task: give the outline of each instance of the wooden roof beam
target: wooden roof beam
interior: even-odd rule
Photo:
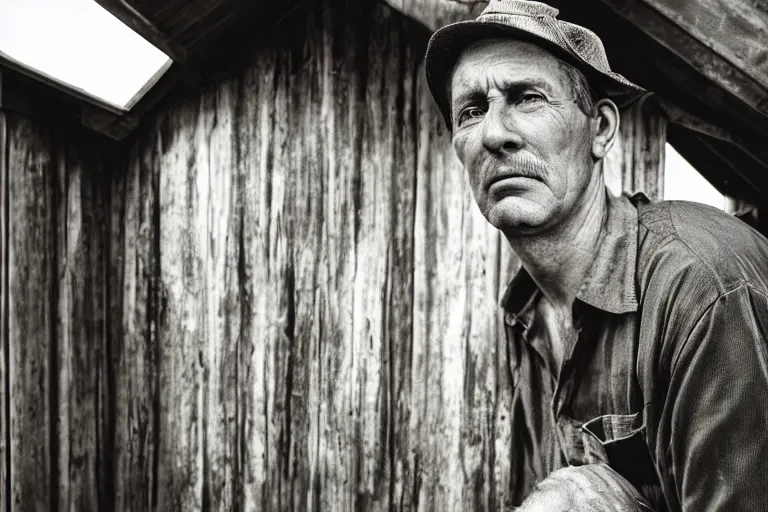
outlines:
[[[101,6],[172,59],[181,69],[182,81],[193,83],[200,81],[200,74],[190,61],[186,48],[178,43],[172,38],[161,31],[157,26],[124,0],[94,0]]]
[[[700,72],[713,83],[734,95],[750,107],[764,116],[768,116],[768,88],[761,83],[753,70],[741,69],[725,57],[690,33],[692,29],[678,24],[684,18],[678,17],[674,20],[656,8],[656,0],[629,1],[625,0],[598,0],[621,17],[643,30],[646,34]],[[568,9],[576,9],[581,2],[574,2]],[[726,16],[726,13],[720,12],[719,16]]]
[[[77,100],[101,109],[111,114],[120,115],[124,113],[125,109],[87,92],[82,89],[62,81],[42,71],[27,65],[0,51],[0,71],[4,68],[8,70],[33,79],[54,90],[72,97]]]
[[[689,113],[672,103],[659,98],[658,101],[669,122],[682,126],[690,130],[715,139],[730,143],[740,149],[747,155],[754,159],[758,163],[764,167],[768,166],[768,150],[765,146],[765,144],[755,140],[747,140],[743,137],[732,133],[728,130],[720,126],[717,126]]]
[[[667,140],[687,161],[719,191],[725,195],[742,198],[754,203],[763,201],[766,197],[766,191],[755,184],[754,179],[746,175],[745,170],[736,163],[730,161],[712,148],[711,143],[706,141],[706,136],[699,135],[680,125],[669,123],[668,128]]]
[[[696,39],[729,62],[735,67],[749,75],[768,89],[768,67],[764,65],[768,59],[768,12],[765,7],[760,8],[755,0],[696,0],[684,2],[671,2],[667,0],[642,0]]]

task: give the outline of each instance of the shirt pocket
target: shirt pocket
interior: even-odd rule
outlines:
[[[629,415],[606,415],[595,418],[582,425],[585,458],[587,463],[606,463],[630,483],[658,510],[666,509],[657,473],[645,437],[646,428],[643,416],[641,412]]]

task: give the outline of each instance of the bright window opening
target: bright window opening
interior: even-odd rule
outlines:
[[[124,109],[144,87],[168,68],[170,61],[167,56],[97,4],[94,0],[0,0],[0,51],[7,57],[57,80]]]
[[[666,155],[664,178],[664,200],[682,200],[693,201],[710,205],[725,210],[725,197],[720,193],[667,142],[665,151]]]

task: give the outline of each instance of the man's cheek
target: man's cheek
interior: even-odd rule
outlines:
[[[487,203],[489,192],[485,186],[487,178],[485,171],[484,161],[480,158],[477,158],[470,162],[467,168],[469,183],[478,201],[482,200]]]
[[[466,165],[465,158],[465,136],[461,134],[454,134],[452,137],[452,144],[455,152],[461,162]]]
[[[479,176],[475,173],[473,171],[467,170],[468,174],[468,179],[471,189],[473,195],[478,205],[482,210],[483,205],[487,203],[488,199],[487,197],[487,193],[482,186],[481,180]]]

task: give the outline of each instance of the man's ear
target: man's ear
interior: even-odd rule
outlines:
[[[593,140],[592,149],[593,157],[597,160],[604,158],[614,144],[618,136],[620,120],[620,116],[618,108],[612,100],[606,98],[596,102],[595,107],[595,135]]]

